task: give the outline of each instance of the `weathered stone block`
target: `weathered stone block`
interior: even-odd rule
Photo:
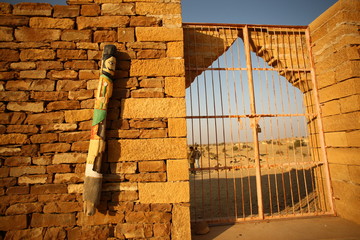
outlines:
[[[108,15],[117,16],[122,15],[126,16],[131,15],[135,15],[135,7],[133,3],[119,3],[115,4],[109,3],[104,3],[106,4],[102,4],[101,10],[101,14],[104,15]]]
[[[191,239],[191,235],[190,216],[190,212],[189,205],[185,204],[175,204],[173,209],[173,213],[172,222],[173,222],[171,232],[171,239],[177,240],[186,239]]]
[[[83,42],[81,41],[89,42],[91,41],[92,35],[92,31],[90,30],[64,30],[61,36],[61,40],[66,41]]]
[[[35,114],[29,115],[25,121],[27,124],[40,125],[44,125],[54,123],[60,123],[64,121],[64,113],[60,112],[54,112],[52,113],[45,113]]]
[[[93,90],[89,90],[81,89],[78,91],[70,91],[69,94],[68,98],[72,100],[84,100],[92,98],[94,94],[94,92]]]
[[[36,69],[36,63],[34,62],[15,62],[17,63],[12,63],[10,64],[10,68],[16,70],[31,70]]]
[[[44,101],[54,101],[63,100],[67,99],[68,95],[68,93],[66,92],[31,92],[30,98],[35,100]]]
[[[7,209],[5,214],[8,215],[19,215],[24,214],[37,213],[41,212],[43,207],[42,204],[43,203],[18,203],[20,204],[16,204],[12,205]]]
[[[1,134],[0,137],[0,145],[15,144],[23,144],[25,143],[27,139],[27,135],[25,134]]]
[[[79,212],[78,215],[77,225],[82,226],[87,226],[109,224],[116,224],[124,221],[124,214],[120,212],[116,213],[108,214],[104,214],[100,212],[96,212],[93,216],[85,216],[83,212]]]
[[[46,71],[44,70],[29,70],[25,71],[20,71],[20,76],[18,77],[23,78],[40,79],[42,79],[46,77]]]
[[[0,230],[3,231],[7,231],[19,229],[23,229],[27,228],[28,223],[27,222],[27,215],[17,215],[13,216],[1,216],[0,219]],[[17,224],[14,224],[15,223]]]
[[[64,184],[47,184],[43,185],[35,185],[31,186],[31,194],[39,195],[40,194],[56,194],[67,193],[67,186]]]
[[[142,172],[162,172],[166,170],[166,166],[164,161],[146,161],[142,162],[139,162],[139,171]]]
[[[80,6],[73,5],[69,6],[63,5],[56,5],[53,7],[54,9],[53,17],[58,18],[72,17],[76,17],[79,16]]]
[[[93,5],[82,5],[81,10],[81,15],[84,16],[96,16],[100,15],[100,6],[95,4],[91,4]]]
[[[91,61],[83,60],[73,60],[75,61],[66,62],[64,65],[65,68],[68,69],[72,69],[76,70],[83,69],[98,69],[98,65],[95,61],[89,60]]]
[[[96,27],[107,28],[125,27],[128,23],[129,21],[129,17],[125,16],[102,16],[98,17],[78,17],[76,21],[78,26],[79,30]]]
[[[51,174],[54,173],[70,173],[72,170],[69,164],[63,164],[61,165],[55,165],[47,166],[47,170],[46,168],[47,173]]]
[[[57,57],[64,60],[73,59],[87,59],[87,54],[85,50],[72,50],[62,49],[58,49],[57,52]]]
[[[164,58],[166,56],[166,52],[163,50],[155,50],[147,49],[145,50],[141,50],[137,52],[137,58],[140,59],[149,59]]]
[[[55,70],[62,70],[63,68],[63,64],[62,62],[54,61],[37,61],[36,63],[37,65],[37,69],[40,70],[46,70],[50,69]],[[54,52],[54,56],[56,55]]]
[[[30,165],[31,163],[31,158],[29,157],[21,157],[15,156],[17,157],[9,157],[5,159],[5,161],[4,165],[7,166],[23,166]]]
[[[14,40],[13,35],[13,28],[5,27],[0,27],[0,41],[12,41]]]
[[[175,97],[185,97],[185,78],[181,77],[166,77],[165,80],[165,93],[170,96]]]
[[[113,141],[115,140],[108,141],[108,152],[109,150],[108,159],[111,162],[123,161],[146,160],[174,159],[181,159],[187,157],[186,146],[186,139],[168,138],[166,139],[147,139],[125,140]]]
[[[159,22],[159,20],[157,18],[148,16],[131,16],[130,21],[130,26],[133,27],[150,27],[157,26]]]
[[[77,101],[56,101],[54,102],[50,102],[46,107],[46,109],[50,111],[57,110],[70,110],[79,109],[80,107],[80,103]]]
[[[122,162],[120,163],[112,164],[110,165],[112,174],[113,173],[119,173],[123,174],[128,173],[135,173],[137,169],[137,163],[135,162]]]
[[[13,111],[20,111],[37,112],[43,112],[44,110],[44,103],[42,102],[9,102],[7,106],[7,109]]]
[[[40,157],[33,157],[32,160],[32,164],[37,165],[50,165],[52,161],[52,157],[50,156],[42,156]]]
[[[19,52],[16,50],[4,49],[0,49],[0,61],[18,61],[19,59]]]
[[[125,175],[125,179],[131,182],[165,182],[166,180],[166,173],[141,173],[137,174],[129,174]]]
[[[116,40],[116,31],[113,31],[104,30],[100,31],[95,31],[94,34],[94,42],[115,42]]]
[[[69,184],[69,183],[73,184],[77,183],[84,182],[84,177],[85,177],[83,173],[82,174],[72,173],[58,173],[56,174],[55,175],[54,182],[55,184],[64,183]]]
[[[139,211],[137,212],[130,212],[126,213],[125,219],[127,223],[166,223],[170,222],[171,218],[171,213],[159,212],[147,212]]]
[[[183,32],[182,28],[170,28],[150,27],[136,27],[135,30],[137,41],[145,41],[152,42],[161,41],[159,42],[168,41],[182,41],[183,39]]]
[[[166,138],[167,136],[167,130],[165,129],[143,129],[145,130],[140,130],[140,138]]]
[[[6,132],[9,133],[36,133],[40,130],[34,125],[8,125],[7,128]]]
[[[101,225],[103,226],[90,226],[76,227],[71,229],[67,231],[67,236],[69,240],[82,239],[92,239],[90,238],[99,239],[111,239],[111,233],[113,230],[110,226],[106,225]]]
[[[0,14],[11,14],[12,9],[12,5],[8,3],[3,2],[1,3],[0,4]]]
[[[184,46],[183,42],[179,41],[180,42],[168,42],[167,45],[167,53],[166,51],[167,57],[172,58],[178,57],[183,58],[184,56]]]
[[[358,148],[329,148],[327,149],[328,159],[329,163],[346,164],[353,165],[357,165],[360,153],[360,149]]]
[[[74,21],[70,19],[62,18],[54,18],[38,17],[34,17],[30,19],[30,23],[29,24],[31,28],[39,28],[58,29],[70,29],[74,28]]]
[[[90,132],[88,131],[81,131],[79,132],[63,133],[59,133],[59,141],[64,142],[69,142],[85,141],[89,139],[90,139]]]
[[[13,14],[16,15],[28,15],[47,16],[51,16],[52,12],[52,7],[50,4],[46,3],[20,3],[15,5],[14,4]]]
[[[76,219],[74,214],[46,214],[34,213],[32,216],[30,225],[33,227],[53,227],[57,226],[68,227],[76,225]]]
[[[65,164],[74,163],[84,163],[86,162],[87,154],[83,153],[63,153],[59,154],[55,154],[53,158],[53,164],[60,164],[67,163]]]
[[[139,193],[139,199],[141,203],[172,203],[189,202],[190,197],[189,192],[189,182],[168,182],[164,183],[138,183]]]
[[[183,59],[150,59],[148,60],[133,60],[131,65],[130,72],[130,76],[183,76],[184,74],[184,63]]]
[[[7,195],[16,195],[29,194],[29,190],[30,190],[29,186],[15,186],[13,187],[9,187],[6,192]]]
[[[169,137],[185,137],[187,133],[186,120],[185,118],[169,118],[168,121],[168,131]]]
[[[147,224],[127,223],[119,223],[116,227],[115,232],[115,236],[118,238],[122,239],[127,238],[125,239],[142,238],[148,238],[152,237],[152,224]]]
[[[49,42],[53,41],[60,40],[61,32],[61,30],[53,29],[38,29],[32,28],[22,27],[20,28],[15,30],[15,37],[17,41],[39,42]]]
[[[164,96],[164,90],[161,88],[142,88],[144,89],[140,89],[131,91],[131,97],[134,98],[163,98]]]
[[[45,213],[65,213],[80,212],[82,209],[82,207],[79,202],[50,202],[45,205],[43,211]]]
[[[154,237],[168,237],[169,239],[171,230],[170,224],[164,223],[155,223],[153,227]]]
[[[28,176],[22,176],[18,178],[18,184],[21,185],[38,184],[43,184],[48,183],[49,179],[49,176],[47,175],[30,175]]]
[[[21,61],[25,61],[44,60],[51,60],[55,59],[56,54],[55,53],[53,50],[47,49],[26,49],[21,51],[20,56]]]
[[[33,135],[30,137],[30,141],[33,143],[48,143],[58,141],[58,134],[56,133],[46,133],[42,134],[37,134]]]
[[[96,80],[98,84],[98,79],[100,75],[99,72],[99,70],[80,70],[79,73],[79,79],[87,79],[85,80],[92,79],[96,79]],[[92,88],[87,88],[90,89]]]
[[[360,112],[353,112],[351,113],[343,114],[339,115],[335,115],[323,118],[323,127],[325,132],[335,131],[354,130],[360,129]]]
[[[346,113],[350,112],[359,111],[360,109],[360,95],[353,95],[348,97],[340,99],[341,113]]]
[[[98,50],[99,48],[99,47],[97,43],[83,42],[78,42],[80,43],[76,43],[76,44],[77,49],[83,49]]]
[[[183,159],[185,160],[168,160],[167,163],[167,177],[168,181],[188,181],[189,179],[189,164],[187,159]]]
[[[57,84],[56,89],[58,91],[69,91],[78,90],[86,87],[86,83],[85,81],[73,80],[60,80],[56,82],[58,83]],[[77,74],[74,74],[74,76],[77,76]]]
[[[0,25],[9,27],[10,26],[24,26],[28,25],[29,21],[29,18],[27,17],[19,16],[7,15],[4,15],[0,16]]]
[[[77,124],[73,123],[75,124],[67,123],[63,123],[65,124],[53,124],[42,126],[41,125],[41,130],[42,132],[55,131],[73,131],[77,129]]]
[[[139,15],[176,15],[181,14],[181,7],[180,3],[168,3],[148,2],[137,2],[136,5],[136,14]]]
[[[165,98],[155,98],[143,99],[135,98],[133,99],[126,99],[122,101],[123,108],[122,109],[121,116],[124,118],[160,118],[181,117],[185,117],[186,113],[185,108],[185,99]]]
[[[65,121],[69,123],[78,122],[82,121],[91,120],[93,115],[93,109],[81,109],[83,110],[79,110],[65,111]]]
[[[40,151],[41,153],[52,152],[66,152],[70,150],[71,146],[70,144],[66,143],[51,143],[49,144],[41,144],[40,147]]]

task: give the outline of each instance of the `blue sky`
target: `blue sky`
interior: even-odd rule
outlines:
[[[336,0],[182,0],[183,18],[183,22],[195,22],[218,23],[260,24],[283,25],[307,25],[317,18],[323,12],[336,2]],[[65,5],[66,0],[30,0],[26,1],[22,0],[0,0],[0,1],[15,4],[21,2],[46,2],[54,5],[57,4],[61,4]]]

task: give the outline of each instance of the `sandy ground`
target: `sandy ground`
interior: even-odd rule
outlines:
[[[191,214],[192,220],[200,221],[205,220],[244,218],[256,217],[258,213],[258,205],[256,181],[256,166],[254,156],[254,145],[250,143],[235,144],[205,145],[198,146],[202,154],[200,161],[201,168],[196,169],[196,174],[191,174],[190,180],[191,196]],[[314,164],[311,159],[311,151],[304,139],[281,140],[283,141],[271,142],[260,142],[259,146],[260,152],[261,176],[264,211],[266,216],[274,216],[301,213],[310,213],[321,211],[322,206],[318,196],[322,193],[318,189],[315,179]]]
[[[210,227],[210,232],[205,235],[193,235],[191,240],[267,240],[271,239],[282,240],[354,240],[360,240],[360,226],[352,222],[336,217],[315,217],[317,218],[293,219],[242,223],[234,225],[218,226]]]

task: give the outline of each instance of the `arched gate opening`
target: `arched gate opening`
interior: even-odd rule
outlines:
[[[191,212],[192,221],[206,221],[210,223],[218,223],[333,214],[328,167],[323,141],[321,117],[318,111],[317,92],[311,60],[308,35],[305,27],[196,24],[184,24],[187,91],[186,93],[187,111],[188,146],[193,148],[189,153],[190,166]],[[199,160],[196,159],[195,148],[199,151]]]

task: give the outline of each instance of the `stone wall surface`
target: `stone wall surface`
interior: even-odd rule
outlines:
[[[359,207],[360,197],[360,147],[359,143],[360,135],[360,104],[359,100],[360,92],[360,37],[359,33],[360,19],[360,1],[356,0],[340,0],[310,24],[310,28],[313,54],[315,62],[317,84],[319,89],[319,97],[323,119],[323,124],[333,190],[336,212],[341,217],[360,223],[360,211]]]
[[[74,239],[190,239],[189,191],[186,149],[185,92],[185,76],[183,50],[183,36],[180,0],[68,0],[68,5],[64,6],[41,3],[24,3],[13,5],[0,2],[0,238],[13,239]],[[100,206],[94,216],[88,217],[83,214],[82,192],[95,94],[99,77],[99,66],[105,44],[115,44],[118,50],[116,78],[107,116],[107,154],[102,165],[104,177]]]

